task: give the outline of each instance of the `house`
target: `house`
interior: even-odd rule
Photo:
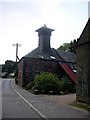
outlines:
[[[36,32],[38,32],[39,41],[38,43],[38,47],[20,59],[18,66],[18,84],[22,86],[23,87],[25,87],[27,84],[29,82],[33,80],[34,80],[34,79],[36,75],[41,73],[44,72],[50,72],[55,74],[60,78],[66,74],[67,74],[67,75],[71,80],[74,84],[76,81],[76,74],[74,70],[76,66],[75,58],[75,54],[74,53],[62,51],[56,50],[53,48],[51,48],[50,43],[50,39],[51,33],[55,30],[53,29],[47,28],[47,27],[45,24],[44,26],[36,30]]]
[[[80,36],[77,42],[76,47],[76,56],[77,72],[77,94],[76,96],[77,100],[85,102],[89,102],[90,100],[89,92],[90,78],[90,18],[89,18],[87,23]]]

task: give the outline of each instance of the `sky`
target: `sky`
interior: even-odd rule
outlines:
[[[21,45],[18,50],[18,55],[20,59],[25,55],[32,51],[33,50],[37,47],[38,47],[38,33],[34,31],[41,27],[45,24],[48,28],[50,28],[56,30],[52,32],[51,41],[51,47],[56,49],[61,45],[64,43],[69,43],[73,40],[79,38],[88,20],[88,16],[90,16],[89,10],[90,8],[89,0],[0,0],[0,64],[4,64],[6,60],[10,60],[15,61],[16,59],[16,55],[15,54],[16,50],[15,46],[12,45],[17,43],[21,44]]]

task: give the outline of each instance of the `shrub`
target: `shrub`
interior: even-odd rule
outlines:
[[[34,92],[33,93],[36,91],[38,91],[40,93],[50,93],[51,92],[56,93],[60,93],[60,86],[58,81],[60,80],[56,77],[57,76],[53,74],[48,72],[44,72],[41,74],[36,76],[34,80],[35,81],[31,83],[31,82],[27,85],[26,89],[30,89]]]
[[[42,93],[42,92],[45,93],[50,93],[51,90],[53,93],[58,93],[60,91],[60,87],[58,83],[59,79],[56,77],[57,76],[53,74],[48,72],[44,72],[41,74],[36,76],[34,81],[35,83],[35,85],[39,92]]]
[[[75,93],[75,85],[74,85],[69,81],[67,77],[60,78],[62,79],[60,81],[57,76],[54,74],[48,72],[44,72],[39,75],[36,75],[35,79],[34,80],[34,81],[29,82],[26,88],[27,90],[30,89],[32,93],[37,94],[42,93],[44,93],[49,94],[47,93],[51,94],[50,93],[56,94],[60,94],[60,92],[67,93],[73,92],[74,91]]]
[[[26,90],[31,89],[32,89],[32,88],[34,85],[34,81],[32,81],[28,83],[26,87]]]
[[[64,78],[63,76],[59,82],[60,86],[61,84],[61,91],[65,93],[67,92],[68,93],[72,93],[76,92],[76,85],[69,80],[68,77],[64,76]]]

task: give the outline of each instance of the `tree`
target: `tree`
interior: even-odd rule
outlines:
[[[75,48],[74,47],[76,43],[76,40],[75,39],[69,43],[65,43],[58,48],[57,50],[67,51],[71,52],[75,52]]]
[[[9,77],[10,73],[14,73],[17,67],[17,63],[10,60],[7,60],[3,66],[2,67],[2,72],[6,72],[6,76],[4,77]]]
[[[59,47],[58,50],[69,51],[70,45],[70,43],[65,43]]]

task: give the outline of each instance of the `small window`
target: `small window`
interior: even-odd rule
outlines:
[[[72,71],[76,73],[76,70],[74,70]]]
[[[53,56],[49,56],[53,59],[57,59]]]
[[[41,55],[39,55],[40,58],[45,58]]]

